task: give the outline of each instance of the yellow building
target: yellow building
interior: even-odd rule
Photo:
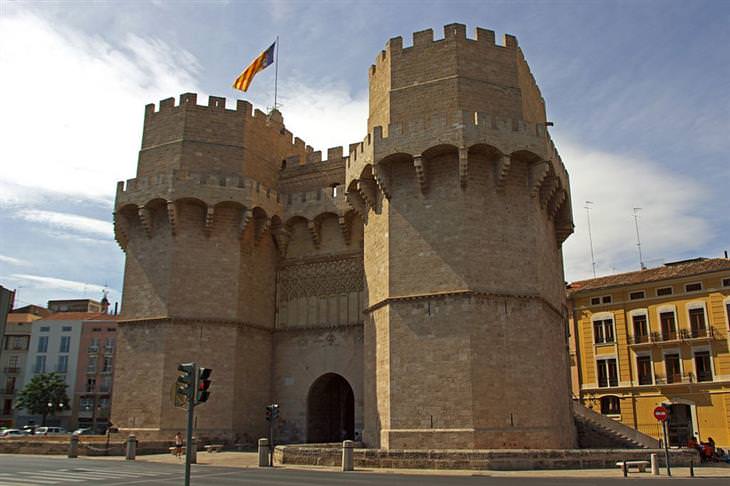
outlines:
[[[667,264],[661,267],[574,282],[567,287],[571,314],[571,349],[573,368],[573,392],[583,404],[656,438],[661,438],[661,428],[653,416],[654,407],[663,403],[671,412],[668,423],[670,445],[685,445],[689,437],[696,434],[704,441],[711,436],[720,447],[730,448],[730,259],[691,259]]]

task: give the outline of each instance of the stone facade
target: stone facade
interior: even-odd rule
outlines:
[[[119,184],[115,209],[115,236],[127,255],[112,422],[141,436],[166,437],[183,428],[185,411],[173,407],[171,394],[178,362],[194,361],[214,370],[211,400],[198,409],[198,434],[250,443],[267,432],[263,406],[274,401],[282,406],[276,437],[285,442],[357,439],[375,448],[570,448],[576,444],[571,408],[561,245],[573,229],[568,176],[546,129],[545,104],[514,36],[497,46],[493,32],[478,28],[475,39],[468,38],[463,24],[446,25],[443,39],[434,40],[432,30],[414,33],[412,46],[404,48],[402,38],[391,39],[370,68],[370,106],[368,133],[361,143],[328,149],[326,158],[287,131],[278,110],[266,115],[242,100],[229,110],[222,98],[210,97],[208,106],[199,106],[193,93],[147,106],[137,177]]]

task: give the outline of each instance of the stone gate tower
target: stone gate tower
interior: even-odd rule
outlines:
[[[118,187],[115,208],[115,235],[126,256],[122,318],[119,325],[112,422],[142,437],[169,439],[184,424],[184,412],[172,405],[177,363],[194,360],[214,370],[212,397],[198,412],[198,436],[252,443],[266,432],[264,405],[280,402],[282,419],[276,436],[283,442],[326,442],[361,437],[367,446],[389,448],[561,448],[574,446],[575,434],[571,411],[561,244],[573,230],[568,176],[547,132],[544,102],[514,37],[506,36],[504,45],[496,45],[492,31],[477,29],[476,39],[467,38],[463,24],[446,25],[443,39],[434,40],[432,30],[415,33],[410,48],[399,38],[391,39],[370,70],[370,106],[367,137],[344,154],[342,147],[328,148],[326,160],[285,128],[280,112],[266,115],[240,100],[232,110],[217,96],[201,107],[192,93],[147,106],[137,176]]]
[[[573,230],[567,173],[547,133],[544,102],[514,37],[506,35],[504,46],[495,45],[494,32],[477,29],[476,39],[467,39],[464,25],[446,25],[443,40],[434,40],[431,29],[413,34],[413,45],[404,49],[401,38],[391,39],[370,70],[369,136],[351,156],[347,170],[348,199],[363,217],[367,306],[365,310],[365,440],[386,448],[440,448],[458,446],[471,448],[566,447],[574,445],[566,348],[566,318],[561,243]]]

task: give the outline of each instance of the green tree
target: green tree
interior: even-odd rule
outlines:
[[[53,372],[37,374],[33,377],[19,393],[16,403],[16,409],[24,409],[33,414],[42,416],[42,426],[46,426],[46,419],[49,415],[53,416],[56,412],[64,409],[68,409],[68,397],[66,391],[67,386],[60,374]]]

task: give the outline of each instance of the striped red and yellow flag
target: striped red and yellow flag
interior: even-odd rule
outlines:
[[[274,53],[276,42],[274,42],[271,46],[260,54],[236,79],[233,84],[234,88],[245,92],[249,87],[255,75],[270,65],[274,63]]]

